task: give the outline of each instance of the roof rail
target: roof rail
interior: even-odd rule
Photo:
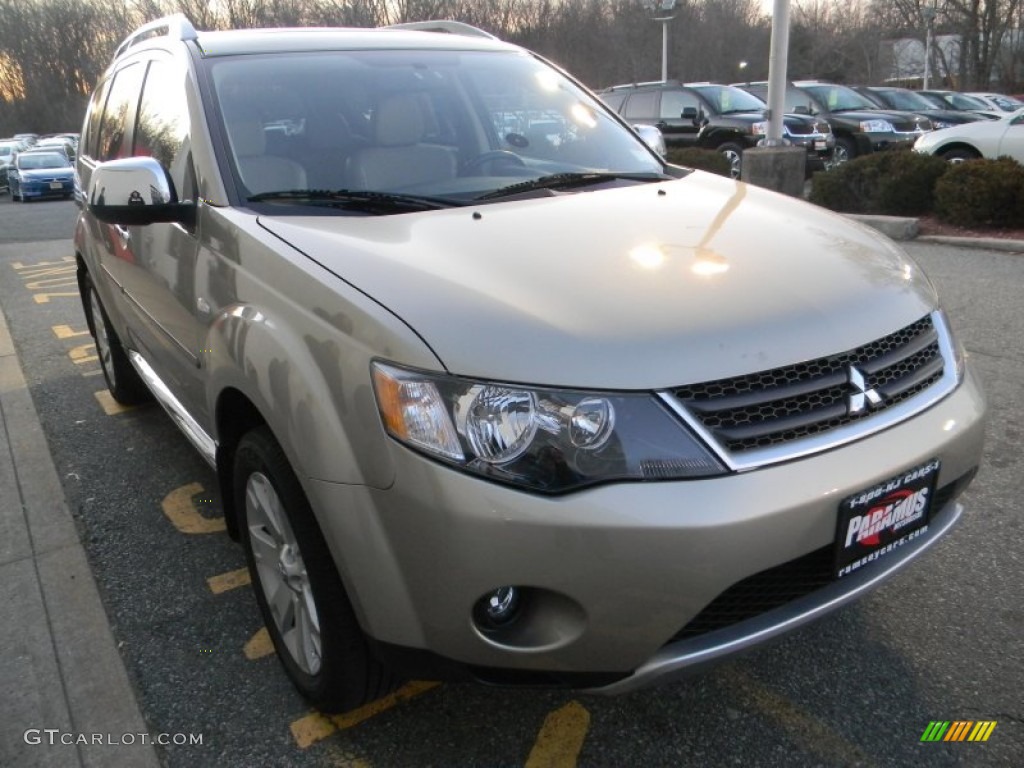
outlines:
[[[119,45],[114,54],[115,59],[131,47],[152,38],[159,37],[167,37],[181,41],[198,39],[197,32],[187,17],[181,13],[176,13],[147,23],[133,32]]]
[[[481,37],[494,40],[499,40],[496,36],[481,29],[465,23],[451,20],[432,20],[401,23],[389,25],[381,28],[390,29],[398,29],[446,33],[474,37]]]
[[[642,87],[656,86],[661,85],[676,86],[683,85],[678,79],[671,79],[667,80],[647,81],[614,85],[602,90],[609,91],[624,90]]]

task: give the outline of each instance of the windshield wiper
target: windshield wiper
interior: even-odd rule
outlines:
[[[534,190],[568,188],[600,183],[615,180],[628,180],[648,182],[669,180],[673,177],[654,172],[646,173],[577,172],[568,172],[542,176],[538,178],[498,188],[475,198],[476,201],[500,198]]]
[[[264,192],[247,197],[247,202],[288,202],[335,206],[372,212],[389,213],[399,211],[433,210],[465,205],[462,201],[447,198],[382,192],[369,190],[309,190],[295,189]]]

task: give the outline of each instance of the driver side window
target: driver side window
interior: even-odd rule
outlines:
[[[660,117],[664,119],[680,119],[684,108],[688,107],[699,108],[700,104],[696,96],[684,91],[666,91],[662,93],[660,113]]]

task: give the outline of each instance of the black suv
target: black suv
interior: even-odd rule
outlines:
[[[733,179],[741,176],[741,157],[744,149],[756,146],[766,133],[765,102],[741,89],[721,84],[665,82],[620,85],[598,91],[599,97],[631,123],[648,123],[656,125],[662,132],[668,147],[697,147],[718,150],[731,161]],[[784,119],[783,137],[792,144],[805,147],[808,152],[808,171],[824,168],[831,162],[835,139],[827,122],[804,114],[787,114]]]
[[[918,92],[906,88],[886,86],[854,86],[855,90],[883,109],[889,109],[909,111],[928,117],[936,130],[985,119],[982,115],[974,112],[955,110],[937,106],[930,100]]]
[[[796,81],[787,87],[785,102],[787,110],[815,116],[828,121],[831,125],[836,138],[834,162],[840,164],[857,156],[880,150],[901,147],[911,147],[919,136],[934,129],[929,118],[911,112],[881,109],[865,97],[847,86],[816,81]],[[744,90],[762,99],[767,99],[768,82],[740,84]]]

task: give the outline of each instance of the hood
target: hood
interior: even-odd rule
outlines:
[[[38,179],[72,179],[74,171],[72,167],[58,167],[60,168],[36,169],[20,169],[18,172],[20,178],[31,180]]]
[[[653,389],[716,379],[776,367],[855,348],[913,322],[935,307],[935,292],[901,250],[874,231],[811,205],[725,178],[695,172],[679,180],[411,214],[370,217],[258,217],[262,226],[389,308],[422,337],[450,372],[495,380],[580,388]]]
[[[916,123],[927,119],[917,113],[895,110],[880,109],[876,110],[864,109],[857,109],[829,113],[829,120],[841,119],[855,121],[878,120],[885,120],[891,123],[895,121],[909,123]]]

